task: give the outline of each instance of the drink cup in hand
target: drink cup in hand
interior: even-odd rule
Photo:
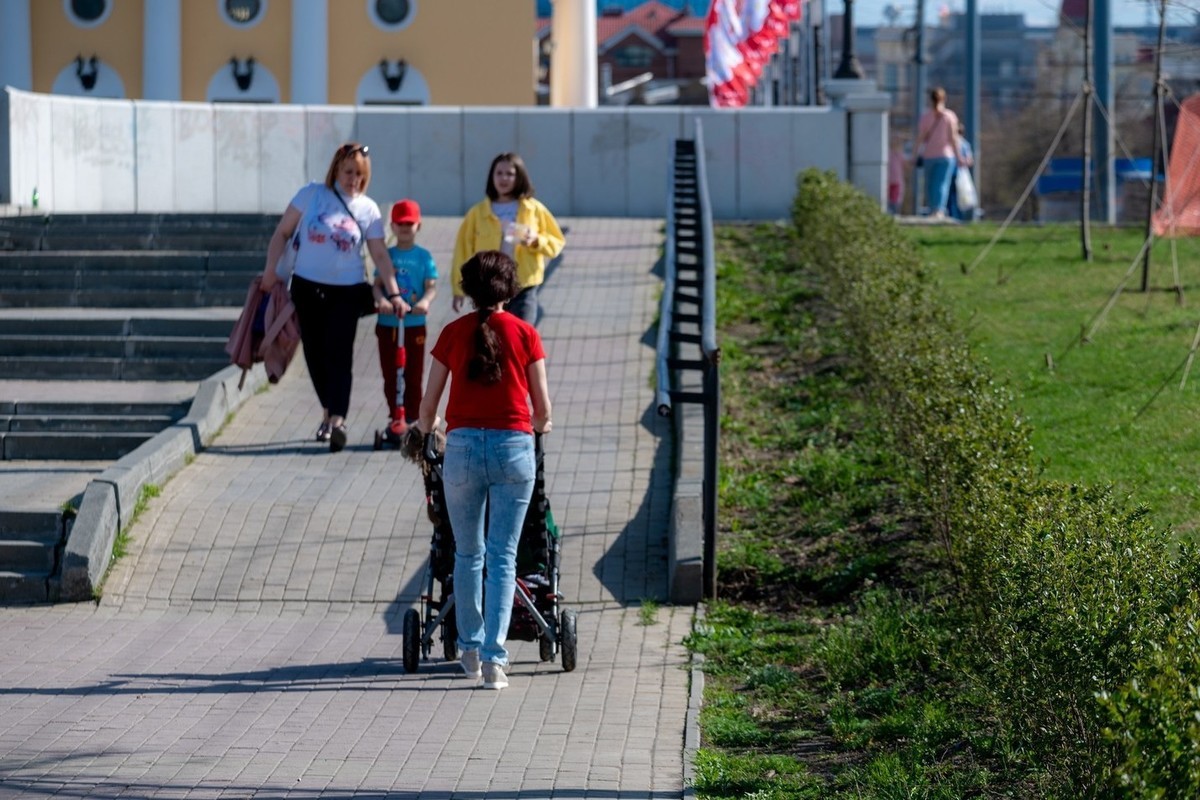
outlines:
[[[528,228],[523,224],[514,222],[508,223],[505,229],[504,238],[507,243],[519,242],[524,242],[528,232]]]

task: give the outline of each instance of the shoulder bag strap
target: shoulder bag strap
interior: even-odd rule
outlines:
[[[360,231],[360,235],[362,239],[362,243],[365,247],[367,241],[365,231],[357,219],[340,193],[336,188],[329,189],[341,203],[348,214],[355,222]]]

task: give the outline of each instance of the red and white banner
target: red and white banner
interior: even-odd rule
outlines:
[[[711,105],[715,107],[740,107],[746,104],[751,89],[760,77],[767,62],[777,50],[779,39],[788,35],[790,23],[801,18],[802,9],[800,0],[712,0],[705,27],[706,70]]]

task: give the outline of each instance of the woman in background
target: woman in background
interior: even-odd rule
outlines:
[[[958,135],[958,117],[945,107],[946,93],[943,87],[937,87],[930,91],[930,107],[921,116],[918,127],[918,137],[915,153],[924,163],[928,214],[935,219],[944,219],[947,213],[949,197],[959,156]]]
[[[539,306],[539,288],[545,280],[545,263],[560,254],[565,244],[563,233],[551,212],[534,197],[534,189],[524,162],[517,153],[506,152],[495,156],[489,169],[484,199],[468,210],[458,230],[451,267],[452,307],[455,312],[461,311],[465,298],[460,275],[461,266],[473,255],[484,250],[499,250],[515,260],[519,292],[506,306],[507,311],[533,325],[537,325]]]
[[[289,203],[269,243],[262,287],[267,291],[279,280],[275,267],[298,227],[300,232],[290,292],[298,317],[305,359],[323,413],[316,433],[316,440],[329,443],[330,452],[342,451],[347,442],[346,416],[351,396],[354,342],[359,317],[374,311],[404,315],[410,308],[400,295],[391,259],[384,244],[384,231],[379,207],[365,192],[370,180],[369,148],[353,141],[337,148],[323,182],[312,182],[301,188]],[[384,297],[376,302],[366,281],[361,250],[364,241],[384,284]]]

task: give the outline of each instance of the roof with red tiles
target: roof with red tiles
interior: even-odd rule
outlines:
[[[660,44],[666,44],[668,40],[677,36],[693,36],[703,33],[705,21],[704,17],[692,14],[688,7],[678,10],[657,0],[648,1],[623,13],[601,13],[597,15],[597,43],[602,43],[625,37],[636,29],[645,38],[658,40]],[[547,35],[552,22],[549,18],[538,18],[537,23],[537,32],[539,36]]]

